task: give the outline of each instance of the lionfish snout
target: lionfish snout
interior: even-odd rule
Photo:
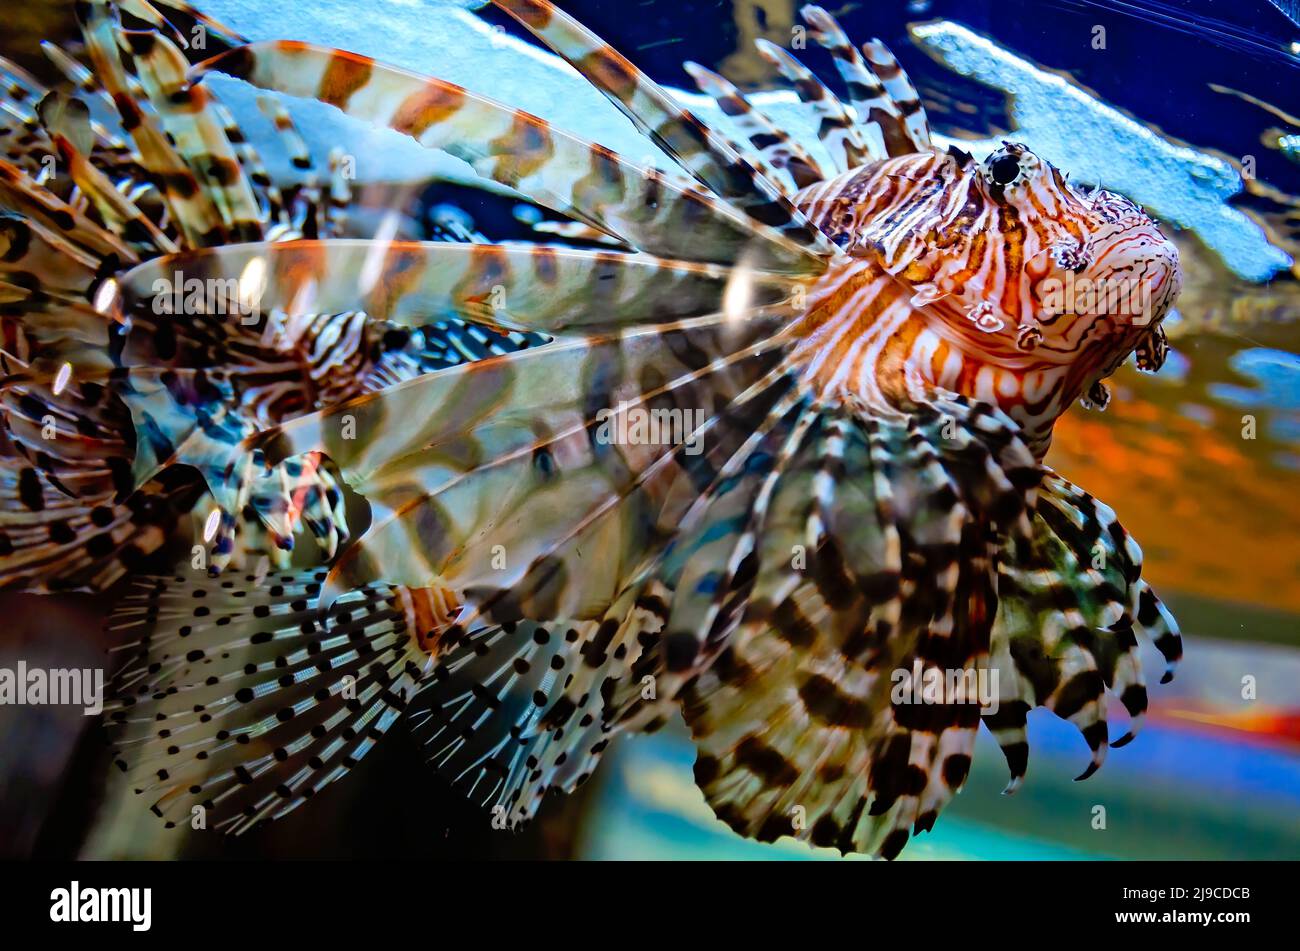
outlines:
[[[1133,351],[1139,350],[1139,365],[1144,369],[1158,369],[1158,363],[1143,359],[1143,353],[1164,353],[1163,332],[1159,326],[1174,304],[1182,284],[1182,272],[1177,249],[1145,211],[1124,196],[1096,189],[1086,199],[1088,229],[1082,242],[1053,248],[1050,272],[1035,287],[1039,307],[1035,323],[1042,328],[1048,351],[1094,372],[1096,379],[1111,374]]]

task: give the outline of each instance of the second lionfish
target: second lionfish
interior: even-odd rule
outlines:
[[[18,321],[32,351],[13,385],[41,395],[64,363],[83,392],[97,363],[134,425],[134,483],[171,462],[197,464],[227,526],[261,477],[283,487],[326,460],[370,506],[369,528],[320,570],[147,579],[119,610],[116,626],[140,638],[114,712],[123,766],[171,822],[202,805],[230,832],[285,814],[348,770],[404,715],[421,731],[436,767],[516,824],[532,817],[545,794],[584,781],[615,734],[658,728],[680,709],[699,749],[694,776],[716,814],[739,832],[767,840],[798,833],[816,844],[895,857],[965,782],[981,718],[1002,746],[1015,788],[1027,768],[1026,714],[1039,704],[1078,726],[1099,767],[1109,746],[1105,695],[1119,698],[1136,732],[1147,706],[1138,635],[1150,637],[1173,669],[1182,647],[1175,623],[1141,576],[1141,552],[1107,507],[1042,464],[1055,420],[1076,400],[1105,405],[1104,379],[1134,352],[1141,369],[1158,370],[1166,349],[1160,323],[1180,288],[1177,252],[1146,213],[1116,193],[1077,187],[1023,146],[1008,143],[983,160],[934,148],[918,93],[881,42],[855,47],[823,9],[803,9],[810,36],[830,52],[848,95],[840,98],[785,50],[760,47],[819,118],[825,158],[817,159],[718,75],[687,67],[743,131],[737,142],[710,128],[574,19],[542,0],[495,0],[607,96],[680,170],[650,169],[474,92],[352,54],[291,41],[240,44],[181,73],[174,56],[152,111],[185,132],[210,113],[203,77],[217,71],[282,94],[315,99],[465,160],[479,173],[572,220],[570,229],[609,246],[273,239],[235,212],[220,239],[158,250],[116,277],[99,310],[135,330],[151,311],[153,279],[175,272],[224,281],[258,273],[262,308],[290,327],[313,315],[364,314],[359,326],[418,328],[441,316],[496,333],[500,348],[550,342],[369,387],[284,399],[284,379],[227,344],[224,370],[198,379],[206,342],[228,329],[179,316],[172,376],[30,307]],[[121,32],[110,5],[86,5],[91,49],[144,78],[167,45],[160,24]],[[107,184],[87,217],[118,244],[150,228]],[[175,209],[195,195],[175,191],[128,105],[122,118],[136,158]],[[95,289],[58,282],[68,267],[53,249],[31,269],[80,315]],[[921,685],[995,672],[996,706]],[[621,439],[648,413],[689,422],[680,440]],[[283,537],[297,494],[250,512]],[[1060,287],[1125,287],[1080,307],[1053,292]],[[236,148],[227,182],[249,166]],[[52,126],[78,113],[47,108]]]

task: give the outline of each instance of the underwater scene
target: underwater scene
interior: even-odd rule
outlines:
[[[96,860],[379,858],[1071,860],[1296,860],[1300,845],[1300,9],[1285,0],[846,0],[821,6],[788,0],[42,0],[5,10],[0,37],[0,857]]]

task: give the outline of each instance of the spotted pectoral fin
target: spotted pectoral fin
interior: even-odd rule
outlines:
[[[601,618],[585,621],[511,621],[459,636],[435,666],[412,711],[412,722],[431,762],[452,785],[497,813],[507,828],[530,821],[548,792],[569,793],[591,775],[617,730],[606,713],[607,702],[642,639],[659,620],[655,612],[637,602],[637,591],[629,589]]]
[[[130,465],[129,419],[124,409],[102,382],[80,372],[59,378],[27,373],[10,374],[0,390],[0,415],[5,429],[0,467],[0,586],[36,591],[102,590],[163,544],[196,493],[177,480],[147,483],[135,494]]]
[[[12,466],[13,459],[0,466],[0,587],[32,592],[104,591],[126,573],[139,568],[144,558],[164,545],[192,493],[151,483],[124,502],[114,501],[110,492],[97,497],[70,497],[52,484],[49,475],[31,466]]]
[[[789,835],[818,846],[894,858],[912,835],[931,829],[941,808],[966,780],[978,725],[979,704],[946,702],[940,687],[930,701],[923,701],[924,677],[912,684],[916,655],[897,640],[868,667],[846,667],[836,647],[806,628],[799,644],[790,643],[788,623],[759,623],[744,624],[714,664],[682,696],[683,709],[698,749],[694,777],[717,815],[738,833],[768,842]],[[980,669],[973,663],[954,672],[963,682],[976,684]],[[805,611],[815,611],[816,597],[806,590],[791,600]]]
[[[201,811],[207,827],[236,834],[288,813],[354,767],[405,710],[427,669],[429,637],[447,622],[452,603],[445,598],[426,599],[427,610],[415,610],[411,598],[419,594],[384,584],[352,592],[326,610],[316,606],[324,573],[297,573],[239,580],[145,579],[115,612],[110,626],[137,638],[134,655],[115,680],[115,699],[104,708],[118,763],[139,793],[151,797],[153,811],[171,823],[188,822]],[[413,630],[418,618],[431,625],[429,630]]]

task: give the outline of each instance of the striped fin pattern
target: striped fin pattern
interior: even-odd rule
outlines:
[[[123,34],[115,9],[107,0],[89,0],[77,7],[89,55],[98,77],[112,97],[120,113],[123,126],[131,136],[140,152],[142,163],[160,185],[169,210],[187,246],[197,247],[225,240],[227,234],[211,198],[200,188],[195,175],[169,142],[155,112],[140,102],[134,92],[119,51],[119,37]]]
[[[987,668],[996,599],[990,545],[1013,528],[1032,494],[1033,459],[1014,438],[1000,451],[1008,480],[1004,493],[989,497],[980,472],[954,465],[957,458],[988,450],[990,436],[979,436],[988,409],[968,406],[957,420],[972,440],[959,451],[944,437],[945,419],[935,411],[927,422],[883,425],[874,417],[793,407],[783,436],[770,452],[756,452],[735,502],[722,495],[697,548],[687,548],[681,573],[665,579],[676,591],[658,655],[660,693],[677,690],[699,749],[695,776],[718,816],[741,833],[767,840],[802,834],[815,844],[895,856],[912,833],[926,830],[965,777],[980,709],[972,696],[925,704],[892,697],[899,675],[909,684],[915,670],[979,671]],[[910,489],[904,472],[917,472],[923,479]]]
[[[0,126],[9,137],[0,171],[0,418],[0,584],[38,590],[104,587],[190,526],[214,547],[208,577],[149,578],[119,607],[113,626],[135,640],[110,715],[124,769],[170,823],[202,806],[231,833],[286,814],[353,767],[407,713],[437,770],[516,826],[590,774],[615,735],[655,729],[681,709],[698,748],[695,779],[718,816],[739,832],[895,857],[965,783],[980,721],[998,738],[1017,787],[1027,771],[1027,711],[1042,705],[1080,729],[1097,769],[1110,747],[1106,693],[1125,707],[1136,733],[1147,705],[1137,637],[1148,637],[1173,669],[1182,651],[1176,622],[1141,577],[1141,552],[1110,510],[1042,464],[1056,418],[1078,399],[1105,405],[1104,380],[1131,354],[1154,371],[1167,347],[1159,325],[1179,288],[1177,253],[1142,209],[1108,191],[1079,189],[1022,146],[1007,142],[984,160],[934,150],[917,90],[878,40],[856,49],[825,10],[805,7],[802,17],[849,89],[843,100],[788,52],[759,44],[817,116],[835,168],[823,168],[724,79],[693,64],[687,70],[740,126],[738,142],[708,128],[611,47],[545,0],[494,0],[597,87],[686,174],[645,168],[496,101],[353,54],[289,41],[249,43],[180,3],[92,0],[78,4],[90,67],[57,46],[46,53],[67,81],[51,89],[0,61]],[[448,153],[565,219],[534,230],[588,246],[492,243],[461,221],[440,229],[386,211],[391,191],[350,180],[341,143],[317,156],[277,98],[258,97],[294,170],[273,175],[202,78],[211,71],[312,100]],[[1154,292],[1137,313],[1117,305],[1079,314],[1048,299],[1045,280],[1069,273],[1093,280],[1140,276]],[[349,540],[343,482],[370,506],[368,529]],[[194,28],[222,52],[195,65]],[[305,532],[319,551],[294,550]]]
[[[1118,522],[1112,510],[1060,476],[1052,473],[1044,480],[1033,521],[1033,535],[1016,543],[1000,560],[998,589],[1002,603],[994,636],[995,662],[1004,689],[1000,709],[984,719],[1001,745],[1012,774],[1008,792],[1020,786],[1027,766],[1026,715],[1033,706],[1042,705],[1078,726],[1093,754],[1083,779],[1100,766],[1109,745],[1124,746],[1139,732],[1147,705],[1147,693],[1138,654],[1138,632],[1148,636],[1169,664],[1162,682],[1170,680],[1182,650],[1177,623],[1141,577],[1142,551]],[[1119,741],[1109,744],[1104,695],[1106,690],[1116,697],[1132,719],[1130,729]]]
[[[733,274],[729,268],[630,254],[531,244],[478,244],[340,239],[325,241],[239,244],[153,259],[120,277],[125,309],[150,300],[154,283],[178,271],[199,280],[237,281],[255,261],[265,276],[259,287],[259,307],[266,311],[283,311],[287,316],[364,311],[370,318],[413,327],[435,315],[456,315],[487,325],[554,335],[607,332],[631,323],[667,323],[719,309]],[[790,296],[800,283],[774,275],[756,274],[750,282],[751,302],[759,306]]]
[[[608,149],[553,128],[542,119],[484,98],[446,81],[424,77],[354,54],[295,42],[254,43],[200,64],[198,74],[216,71],[292,96],[316,98],[351,115],[395,130],[466,161],[479,175],[514,188],[541,204],[617,236],[640,249],[669,257],[729,263],[748,250],[760,265],[779,270],[816,270],[819,261],[772,226],[753,220],[699,188],[652,169],[640,168]]]
[[[590,588],[604,601],[623,587],[617,573],[628,570],[675,518],[655,511],[675,472],[695,464],[683,446],[666,440],[652,446],[618,441],[619,422],[639,407],[677,408],[676,420],[689,421],[683,435],[716,426],[708,454],[741,437],[737,419],[717,418],[721,411],[780,357],[769,331],[784,311],[776,310],[767,318],[720,329],[713,320],[623,334],[618,337],[559,342],[507,358],[456,367],[290,422],[247,443],[247,449],[263,448],[271,460],[318,450],[334,459],[345,479],[372,503],[372,524],[365,537],[342,555],[330,574],[334,591],[372,575],[418,585],[455,576],[459,588],[490,585],[485,601],[506,600],[524,610],[531,599],[548,605],[534,617],[585,617],[599,603]],[[611,546],[604,564],[563,566],[562,561],[595,544]],[[492,567],[490,553],[496,544],[512,553],[506,570]],[[728,358],[709,361],[705,353],[732,350],[719,344],[724,338],[740,344]],[[395,428],[385,420],[418,416],[421,424]],[[582,587],[566,591],[560,577],[583,578]],[[345,438],[347,419],[367,440]],[[411,545],[412,534],[440,543]],[[701,416],[683,414],[688,407],[703,407]]]
[[[831,256],[837,251],[773,183],[764,178],[744,157],[691,113],[676,104],[666,92],[618,52],[547,0],[493,0],[494,5],[512,16],[576,68],[641,130],[708,188],[759,223],[776,228],[787,239],[819,256]]]
[[[261,213],[251,187],[224,129],[211,105],[210,95],[205,87],[192,87],[187,80],[188,63],[176,47],[156,33],[126,31],[124,36],[145,90],[165,129],[188,166],[196,170],[222,219],[223,226],[232,240],[256,240],[262,236]]]
[[[893,55],[881,41],[874,39],[863,46],[866,59],[858,52],[834,18],[821,7],[809,5],[802,8],[802,16],[811,29],[814,40],[828,50],[849,92],[849,99],[858,121],[864,125],[869,142],[871,159],[879,159],[917,152],[924,153],[932,148],[927,118],[918,94]]]
[[[92,221],[86,214],[50,192],[41,188],[21,169],[11,163],[0,160],[0,208],[37,222],[48,230],[60,231],[70,240],[101,258],[114,256],[125,266],[136,262],[136,252],[112,232]]]
[[[781,74],[793,84],[801,100],[811,106],[818,121],[818,137],[832,157],[838,173],[855,168],[864,162],[868,155],[866,145],[855,125],[853,115],[835,95],[810,71],[791,54],[767,40],[760,37],[756,42],[760,55],[775,66]]]
[[[823,169],[803,147],[763,113],[753,107],[741,91],[723,77],[694,62],[685,62],[683,66],[702,92],[713,97],[723,112],[734,119],[746,136],[755,156],[754,162],[760,169],[767,167],[785,173],[789,178],[790,185],[795,191],[828,177]]]

